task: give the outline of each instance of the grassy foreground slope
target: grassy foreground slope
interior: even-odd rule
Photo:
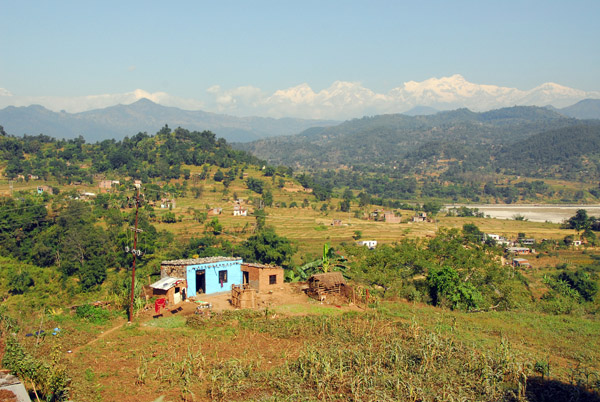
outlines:
[[[120,320],[95,324],[78,318],[56,316],[63,328],[63,335],[44,337],[34,349],[38,354],[55,350],[57,367],[66,367],[71,377],[71,401],[153,401],[160,397],[165,401],[193,400],[202,401],[296,401],[300,400],[363,401],[452,401],[459,400],[480,401],[599,400],[597,379],[592,373],[598,371],[599,351],[596,335],[600,329],[599,322],[573,317],[553,317],[530,313],[499,312],[469,314],[442,310],[428,306],[398,302],[388,302],[363,312],[343,313],[333,306],[324,308],[317,303],[303,315],[288,316],[276,311],[247,311],[225,312],[206,321],[176,316],[137,321],[133,326],[120,326],[96,339],[94,334],[81,334],[91,328],[104,329],[121,324]],[[23,342],[36,343],[35,338],[25,338]]]

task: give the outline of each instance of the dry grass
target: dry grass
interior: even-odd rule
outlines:
[[[82,402],[100,400],[147,401],[163,395],[169,400],[357,400],[429,400],[444,395],[440,400],[510,400],[517,395],[526,396],[527,385],[536,362],[550,362],[552,379],[568,383],[576,367],[585,367],[588,372],[597,372],[599,368],[600,348],[595,335],[600,329],[599,322],[575,317],[558,317],[529,313],[484,313],[472,314],[442,310],[429,306],[390,302],[366,313],[324,314],[301,316],[271,316],[259,311],[243,311],[229,312],[191,327],[142,325],[124,328],[107,335],[92,347],[83,348],[69,361],[73,372],[73,398]]]

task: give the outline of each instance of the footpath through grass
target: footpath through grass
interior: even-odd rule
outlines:
[[[224,312],[206,320],[197,317],[157,320],[122,328],[108,335],[70,360],[70,368],[73,372],[72,399],[80,401],[151,401],[163,395],[165,401],[188,400],[274,401],[323,400],[337,401],[454,400],[485,401],[539,400],[539,391],[560,401],[566,395],[579,395],[580,400],[600,400],[594,392],[600,385],[593,379],[598,370],[599,344],[595,336],[600,330],[600,322],[582,317],[552,316],[516,312],[460,313],[427,306],[390,302],[364,312],[339,313],[336,308],[316,308],[309,315],[297,315],[292,305],[289,316],[282,310]]]

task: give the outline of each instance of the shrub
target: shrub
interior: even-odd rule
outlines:
[[[589,274],[583,270],[579,270],[575,272],[564,271],[559,274],[558,277],[559,280],[563,281],[574,290],[586,301],[593,301],[598,291],[598,285],[595,281],[591,279]]]
[[[65,369],[54,361],[50,365],[34,357],[26,351],[14,337],[11,336],[6,339],[6,347],[4,356],[2,360],[2,365],[23,380],[35,384],[39,394],[41,394],[48,402],[68,400],[69,394],[68,392],[70,380]]]
[[[22,294],[30,287],[34,286],[34,280],[27,271],[21,270],[18,271],[14,270],[10,270],[7,276],[8,278],[8,291],[14,295],[18,294]]]
[[[111,315],[109,311],[100,307],[93,306],[92,304],[84,304],[76,308],[76,316],[79,318],[84,319],[92,323],[97,324],[102,324],[108,320]]]

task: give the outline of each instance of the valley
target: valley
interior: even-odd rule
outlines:
[[[432,395],[446,395],[446,399],[535,401],[549,393],[559,400],[577,394],[598,401],[598,384],[593,380],[600,369],[597,354],[599,262],[597,204],[538,205],[566,198],[595,201],[595,183],[495,174],[492,179],[469,185],[474,195],[439,196],[451,183],[432,188],[432,172],[379,177],[372,171],[373,191],[354,185],[341,168],[336,175],[275,165],[233,148],[212,133],[164,127],[159,133],[91,144],[81,140],[3,136],[0,142],[4,180],[0,181],[1,269],[3,366],[22,378],[27,389],[52,400],[98,401],[103,400],[156,401],[197,400],[429,400]],[[198,318],[191,302],[179,302],[160,315],[152,314],[156,297],[146,298],[146,288],[162,276],[162,261],[207,258],[236,256],[244,261],[281,266],[289,283],[275,291],[259,294],[256,308],[233,310],[229,293],[203,296],[214,303],[210,318]],[[313,299],[303,292],[311,275],[339,270],[354,292],[352,299]],[[130,299],[133,232],[138,227],[134,315],[131,325],[126,322]],[[386,192],[385,182],[405,185],[404,197],[395,198]],[[377,243],[373,250],[359,245],[362,240]],[[475,197],[497,204],[470,204]]]

